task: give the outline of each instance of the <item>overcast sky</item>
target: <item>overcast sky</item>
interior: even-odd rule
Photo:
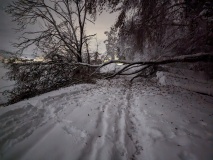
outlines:
[[[0,0],[0,51],[1,49],[9,51],[15,51],[15,47],[14,49],[11,45],[11,41],[12,43],[18,37],[18,33],[15,33],[13,29],[14,28],[16,27],[15,23],[11,22],[11,18],[3,11],[4,9],[12,0]],[[96,19],[95,24],[88,22],[87,23],[86,31],[87,35],[92,34],[97,34],[97,38],[99,43],[99,52],[102,53],[106,51],[105,45],[103,42],[106,38],[105,34],[104,33],[105,31],[109,31],[110,27],[114,24],[117,14],[110,14],[105,12],[98,16],[97,17],[97,21]],[[90,43],[90,47],[92,51],[96,49],[96,42],[95,40]],[[25,55],[31,53],[31,49],[29,49],[25,51]]]
[[[87,22],[87,29],[86,27],[87,33],[88,35],[97,33],[97,37],[98,41],[100,44],[99,48],[99,52],[103,53],[104,52],[106,51],[105,44],[102,42],[107,38],[105,34],[104,33],[105,31],[109,31],[111,26],[114,24],[117,17],[117,13],[112,14],[106,13],[108,12],[103,12],[99,17],[98,15],[96,22],[95,20],[95,24],[93,24],[89,22]],[[97,44],[94,40],[91,44],[91,48],[92,47],[96,49],[96,44]]]
[[[13,39],[14,35],[12,31],[12,29],[14,25],[14,24],[11,23],[11,21],[10,17],[5,14],[3,10],[4,8],[11,0],[0,0],[0,49],[6,49],[11,50],[10,47],[9,43],[8,42]]]

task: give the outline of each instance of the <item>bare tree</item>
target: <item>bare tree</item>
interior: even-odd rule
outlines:
[[[91,82],[92,78],[88,75],[92,70],[88,68],[90,62],[89,47],[89,41],[94,35],[87,36],[85,33],[86,23],[88,21],[94,24],[94,16],[92,19],[91,7],[90,0],[14,0],[9,6],[6,11],[12,16],[14,21],[18,24],[17,32],[23,33],[18,42],[13,45],[18,48],[21,53],[27,48],[31,46],[36,46],[36,51],[44,53],[47,58],[51,59],[51,61],[38,63],[34,62],[26,63],[8,63],[7,66],[9,70],[8,75],[9,79],[13,79],[17,82],[12,91],[7,92],[10,98],[10,103],[13,103],[25,98],[28,98],[32,96],[64,86],[85,82]],[[36,30],[29,30],[32,25],[36,25]],[[88,58],[88,63],[85,59],[86,55]],[[85,64],[81,63],[85,60]]]
[[[14,21],[17,22],[19,27],[16,31],[23,31],[22,37],[20,37],[19,42],[14,45],[19,48],[21,52],[25,49],[32,45],[34,45],[40,50],[44,53],[50,58],[52,58],[59,55],[68,61],[81,62],[83,61],[82,56],[83,51],[83,47],[88,39],[93,35],[85,36],[85,27],[86,21],[93,23],[95,22],[88,18],[88,12],[89,2],[86,0],[18,0],[12,2],[12,4],[8,7],[7,12],[12,15]],[[40,26],[40,29],[36,31],[26,31],[27,27],[35,24]]]

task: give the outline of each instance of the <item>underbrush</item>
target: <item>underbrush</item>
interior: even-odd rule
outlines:
[[[65,63],[67,64],[59,63],[12,63],[7,65],[10,71],[7,74],[10,80],[17,81],[12,91],[6,91],[3,93],[9,96],[9,101],[2,105],[7,105],[15,103],[20,101],[26,99],[51,91],[56,90],[60,88],[70,86],[75,84],[88,83],[95,83],[97,78],[101,78],[102,77],[101,73],[97,72],[96,74],[91,75],[95,70],[97,68],[90,68],[86,66],[76,66],[71,64]]]

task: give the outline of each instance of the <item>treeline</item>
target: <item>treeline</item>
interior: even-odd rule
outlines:
[[[213,1],[209,0],[133,0],[115,0],[113,1],[109,1],[108,6],[110,6],[112,12],[120,12],[116,23],[111,29],[111,35],[117,34],[117,39],[112,44],[116,41],[116,45],[112,45],[117,49],[117,53],[120,57],[124,57],[129,60],[134,60],[138,58],[138,56],[143,59],[157,58],[163,56],[168,56],[191,54],[202,52],[208,53],[213,51],[213,5]]]

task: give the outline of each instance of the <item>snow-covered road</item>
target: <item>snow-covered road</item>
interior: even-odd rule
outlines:
[[[169,87],[161,87],[154,85],[137,82],[132,84],[125,80],[116,79],[108,81],[99,81],[97,85],[87,84],[78,85],[51,92],[4,108],[0,108],[0,159],[9,159],[13,160],[17,159],[28,160],[136,160],[213,160],[213,98],[181,89]]]

